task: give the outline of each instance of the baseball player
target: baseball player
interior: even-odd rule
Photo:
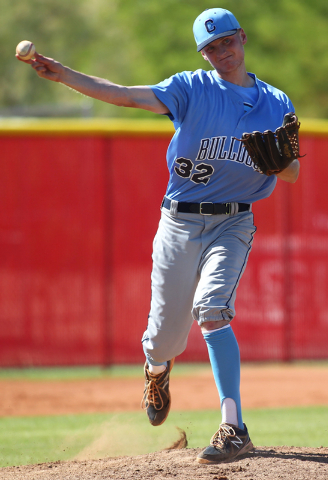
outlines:
[[[235,315],[236,290],[246,266],[256,228],[253,223],[252,204],[271,195],[278,178],[294,184],[299,174],[299,162],[296,155],[283,170],[276,169],[274,174],[263,174],[251,159],[241,140],[244,132],[275,130],[282,125],[285,114],[295,111],[292,103],[284,93],[260,80],[245,68],[244,52],[247,36],[232,13],[219,7],[202,12],[194,22],[193,30],[198,51],[209,65],[209,70],[186,71],[176,74],[156,85],[125,87],[100,78],[88,76],[70,69],[51,59],[36,54],[35,59],[28,61],[40,77],[62,83],[88,96],[119,106],[139,108],[168,116],[175,125],[175,133],[167,150],[167,163],[170,175],[166,192],[161,207],[161,218],[153,246],[152,293],[148,325],[142,339],[146,361],[144,369],[145,385],[142,404],[152,425],[161,425],[167,417],[170,409],[169,377],[175,358],[184,351],[193,321],[198,322],[208,348],[210,361],[221,404],[221,422],[209,445],[197,458],[198,463],[217,463],[230,461],[252,450],[253,446],[242,417],[240,390],[240,358],[238,344],[230,324]]]

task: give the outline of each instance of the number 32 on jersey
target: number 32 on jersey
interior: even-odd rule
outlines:
[[[177,166],[174,167],[176,174],[183,178],[190,178],[191,181],[197,184],[201,184],[202,183],[206,185],[210,179],[210,177],[214,172],[213,166],[203,163],[201,163],[195,166],[193,162],[189,159],[182,157],[176,159]]]

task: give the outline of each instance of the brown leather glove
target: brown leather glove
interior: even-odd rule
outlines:
[[[262,133],[258,131],[250,133],[244,133],[241,140],[245,147],[254,164],[255,170],[268,176],[279,173],[283,170],[288,167],[293,160],[300,157],[299,150],[299,144],[298,131],[300,127],[300,123],[295,113],[291,112],[284,115],[283,125],[275,130],[275,132],[268,130]]]

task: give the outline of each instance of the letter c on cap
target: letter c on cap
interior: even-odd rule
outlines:
[[[205,27],[208,33],[213,33],[211,32],[215,31],[216,27],[215,27],[213,19],[208,19],[205,23]]]

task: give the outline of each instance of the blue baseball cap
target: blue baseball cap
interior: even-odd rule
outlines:
[[[241,28],[235,16],[229,10],[218,8],[214,8],[203,11],[196,19],[193,26],[193,30],[198,52],[211,42],[219,38],[234,35],[237,31],[237,29]]]

